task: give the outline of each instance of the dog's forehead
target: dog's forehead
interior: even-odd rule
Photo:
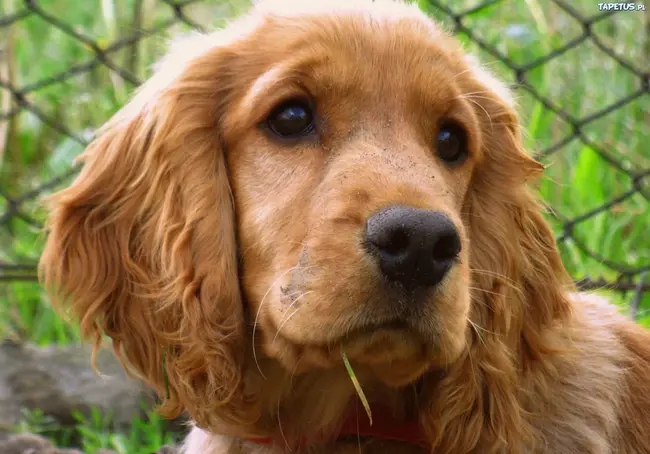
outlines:
[[[206,35],[180,36],[174,39],[166,57],[159,62],[155,69],[168,74],[181,74],[191,61],[211,55],[215,51],[226,48],[237,43],[244,44],[236,51],[245,55],[252,65],[265,66],[271,61],[285,60],[293,53],[306,50],[311,45],[313,53],[330,53],[330,57],[375,57],[380,53],[393,59],[400,56],[416,54],[428,46],[428,50],[441,49],[460,57],[460,46],[414,4],[391,0],[262,0],[246,15],[235,21],[225,28]]]
[[[435,60],[437,70],[445,69],[439,57],[445,53],[447,62],[452,64],[454,68],[447,68],[454,74],[473,79],[498,96],[505,105],[514,108],[515,103],[508,88],[486,68],[481,63],[475,55],[467,54],[456,39],[424,13],[415,3],[396,0],[258,0],[250,17],[256,17],[259,31],[263,25],[276,19],[281,26],[286,25],[281,19],[286,19],[295,24],[320,22],[321,28],[323,23],[329,21],[335,36],[346,24],[353,23],[357,26],[347,28],[345,38],[330,41],[334,45],[346,44],[351,48],[363,41],[364,31],[367,45],[364,50],[383,50],[383,54],[394,63],[394,69],[399,68],[401,63],[418,61],[417,55],[428,54]],[[357,65],[370,62],[372,55],[365,54],[363,59],[356,61]],[[306,26],[302,29],[306,34],[319,28]],[[302,46],[301,36],[294,31],[293,35]],[[330,53],[330,57],[345,55],[345,52]],[[409,64],[400,66],[403,70],[412,70]],[[419,59],[426,64],[426,59]],[[377,70],[387,69],[374,67]],[[421,66],[418,70],[427,68]],[[382,23],[384,27],[377,26]]]
[[[375,3],[363,0],[352,0],[350,5],[338,5],[323,6],[323,2],[317,2],[320,8],[310,7],[284,13],[270,12],[254,34],[257,48],[264,48],[270,65],[259,65],[267,69],[261,79],[271,79],[268,75],[275,74],[276,79],[289,75],[309,79],[322,90],[334,94],[356,93],[358,101],[365,92],[389,92],[394,99],[416,92],[426,92],[427,96],[438,98],[437,92],[447,90],[456,75],[466,72],[468,65],[460,44],[414,5],[388,1]],[[371,93],[368,99],[376,96]]]
[[[416,5],[386,0],[359,0],[323,2],[306,2],[301,6],[293,0],[265,0],[263,4],[254,11],[253,15],[261,19],[250,37],[252,46],[273,62],[292,60],[299,62],[297,55],[304,55],[303,60],[329,62],[330,75],[332,66],[336,66],[342,71],[354,69],[358,72],[368,69],[398,75],[402,72],[416,68],[420,70],[423,66],[440,65],[445,60],[455,66],[455,70],[464,69],[464,55],[458,42],[422,12]],[[355,79],[348,74],[343,79],[350,80]],[[279,2],[284,8],[274,8]],[[295,4],[296,8],[286,7]]]

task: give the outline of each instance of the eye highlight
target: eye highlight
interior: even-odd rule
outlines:
[[[468,154],[468,143],[466,130],[461,126],[454,122],[445,121],[441,123],[437,133],[435,149],[438,156],[446,162],[453,164],[462,161]]]
[[[297,138],[307,136],[314,132],[315,128],[313,111],[310,105],[306,100],[298,99],[292,99],[282,103],[275,108],[268,117],[266,121],[266,125],[270,131],[279,137],[284,138]]]

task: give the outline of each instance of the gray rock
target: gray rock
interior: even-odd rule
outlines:
[[[90,348],[82,345],[61,346],[42,348],[5,341],[0,344],[0,439],[9,435],[11,428],[23,418],[22,408],[42,410],[45,414],[55,418],[58,423],[65,426],[76,424],[73,413],[77,411],[88,415],[93,407],[112,415],[116,427],[127,427],[134,418],[142,415],[143,402],[152,402],[152,395],[142,383],[129,378],[111,351],[103,350],[98,354],[97,365],[102,375],[97,375],[90,366]]]
[[[0,441],[0,454],[84,454],[83,452],[75,449],[65,449],[57,448],[48,440],[42,436],[30,434],[21,434],[19,435],[13,435],[4,441]],[[153,454],[178,454],[179,448],[171,446],[165,446]],[[116,454],[114,451],[106,450],[101,450],[96,454]]]
[[[0,442],[0,453],[3,454],[84,454],[80,451],[71,449],[58,449],[53,446],[51,442],[41,436],[28,434],[24,435],[11,435],[7,440]],[[114,454],[116,453],[108,452],[104,454]]]

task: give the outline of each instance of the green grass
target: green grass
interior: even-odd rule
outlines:
[[[102,65],[29,93],[26,98],[46,121],[25,110],[0,126],[0,145],[6,144],[0,168],[0,188],[14,198],[69,169],[72,159],[83,150],[83,142],[126,101],[135,86]],[[526,72],[526,80],[541,94],[574,117],[581,118],[592,114],[640,87],[640,80],[588,40],[547,63]],[[574,233],[578,240],[561,243],[561,254],[570,273],[577,278],[588,276],[616,279],[617,273],[583,249],[596,252],[604,258],[631,268],[650,264],[649,201],[637,193],[620,204],[575,226]],[[521,66],[540,58],[583,33],[580,24],[550,1],[514,0],[493,5],[463,18],[463,23],[471,32]],[[592,147],[574,139],[544,161],[549,168],[540,188],[542,196],[563,220],[580,216],[632,188],[632,180],[625,172],[617,171]],[[16,87],[35,86],[71,67],[93,60],[93,50],[33,14],[9,27],[0,27],[0,43],[9,50],[10,58],[0,59],[0,75],[7,76]],[[41,0],[36,3],[44,12],[59,18],[104,48],[136,30],[163,27],[173,16],[173,9],[160,0]],[[62,322],[51,310],[47,297],[35,282],[0,284],[0,336],[13,336],[43,345],[78,342],[78,330]],[[650,168],[650,95],[646,95],[581,128],[584,136],[613,155],[627,169]],[[78,443],[91,453],[99,447],[111,447],[121,452],[148,452],[166,441],[158,418],[133,423],[132,433],[115,432],[101,415],[90,415],[71,432],[26,421],[22,429],[43,430],[63,444]],[[592,33],[630,64],[645,72],[650,71],[650,30],[647,13],[622,12],[592,26]],[[0,227],[0,261],[12,263],[36,263],[43,245],[43,235],[32,219],[41,222],[45,215],[35,199],[21,206],[28,218],[14,218],[8,226]],[[526,145],[530,150],[543,150],[573,132],[571,125],[524,90],[515,90],[524,125]],[[110,55],[110,60],[143,81],[149,74],[151,64],[163,51],[168,37],[191,28],[178,23]],[[183,10],[199,26],[214,28],[246,8],[248,1],[201,0]],[[515,83],[515,72],[460,32],[459,37],[493,71],[508,82]],[[588,18],[599,14],[596,1],[578,0],[569,3]],[[22,11],[23,0],[0,0],[0,16]],[[477,0],[449,0],[444,3],[457,13],[479,4]],[[451,29],[453,23],[449,16],[419,0],[419,4]],[[650,294],[641,303],[639,322],[650,326]],[[66,126],[79,140],[72,139],[47,123],[49,118]],[[608,293],[624,310],[632,295]],[[549,215],[553,228],[561,234],[562,222]],[[0,216],[8,207],[5,199],[0,197]],[[0,107],[9,94],[0,87]],[[650,183],[645,179],[644,191],[650,199]],[[69,183],[69,179],[51,190],[56,190]]]
[[[166,422],[154,413],[150,413],[147,419],[134,419],[128,430],[115,430],[110,415],[104,415],[94,409],[90,415],[75,414],[76,423],[73,427],[60,425],[55,419],[38,410],[24,412],[24,419],[16,428],[16,433],[23,433],[38,434],[49,438],[59,446],[77,446],[88,454],[93,454],[102,449],[110,449],[119,454],[151,454],[165,445],[171,445],[180,441],[180,435],[168,432]]]

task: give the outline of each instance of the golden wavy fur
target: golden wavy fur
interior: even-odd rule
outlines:
[[[79,320],[83,334],[98,345],[107,334],[124,363],[158,391],[166,416],[188,410],[196,425],[187,441],[186,454],[283,453],[300,437],[309,439],[335,432],[355,392],[340,358],[344,347],[372,405],[379,402],[390,407],[397,419],[418,419],[433,453],[491,453],[626,454],[650,452],[650,336],[606,305],[574,295],[539,204],[527,186],[543,169],[522,150],[518,121],[507,89],[461,50],[459,44],[413,6],[381,0],[265,1],[222,32],[193,36],[177,43],[132,101],[108,123],[83,155],[83,171],[73,184],[52,197],[48,241],[41,263],[42,276],[57,305]],[[393,204],[441,212],[454,224],[462,249],[441,283],[415,297],[386,286],[362,241],[369,216]],[[285,99],[308,99],[315,112],[315,131],[293,141],[278,138],[264,126],[265,120]],[[468,157],[458,165],[447,164],[435,154],[435,132],[448,118],[465,128]],[[364,440],[310,448],[309,452],[334,453],[420,452],[415,447]],[[288,445],[264,446],[241,439],[280,434]]]

